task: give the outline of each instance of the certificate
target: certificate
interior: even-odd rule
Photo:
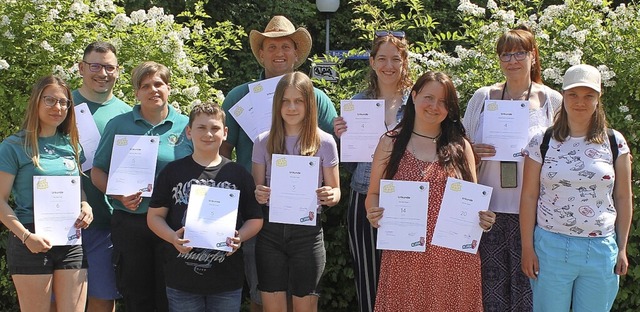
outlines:
[[[142,197],[151,197],[154,183],[159,143],[159,136],[115,135],[114,140],[106,193],[108,195],[130,195],[138,192],[142,192]]]
[[[496,156],[483,158],[483,160],[508,161],[523,161],[522,149],[528,144],[529,112],[529,101],[495,100],[486,100],[484,108],[484,115],[482,143],[494,145],[496,152]]]
[[[74,107],[76,118],[76,123],[79,133],[79,139],[86,159],[82,164],[82,171],[84,172],[92,168],[93,161],[101,136],[92,115],[88,106],[86,103],[82,103]]]
[[[272,118],[272,103],[256,103],[256,106],[251,100],[249,95],[245,95],[242,99],[235,104],[229,111],[230,113],[251,140],[254,142],[259,134],[264,132],[270,130]]]
[[[228,238],[235,236],[235,232],[238,210],[240,190],[218,188],[192,184],[191,186],[188,205],[186,213],[184,238],[189,240],[188,246],[225,251],[229,252],[233,250],[229,245]]]
[[[483,231],[479,224],[479,211],[488,209],[492,191],[491,187],[478,184],[449,177],[447,181],[446,187],[434,233],[433,235],[432,244],[452,249],[474,254],[476,253]]]
[[[248,84],[250,101],[252,102],[254,106],[261,105],[265,105],[272,108],[273,103],[273,99],[276,87],[283,75],[279,76],[254,82]]]
[[[53,246],[72,245],[79,245],[82,243],[81,238],[81,230],[74,226],[80,212],[81,199],[80,180],[80,176],[33,176],[34,215],[35,233],[46,238]]]
[[[383,216],[379,221],[379,225],[376,249],[408,251],[424,252],[426,248],[427,234],[427,214],[429,195],[429,182],[386,180],[380,180],[379,206],[384,208]]]
[[[386,132],[385,121],[385,100],[341,100],[341,115],[347,123],[348,130],[342,134],[340,148],[340,160],[346,162],[372,162],[374,152],[382,134]]]
[[[315,226],[317,222],[317,213],[318,203],[316,191],[319,185],[320,157],[306,156],[273,154],[272,158],[270,184],[271,192],[269,202],[269,222],[299,225]]]

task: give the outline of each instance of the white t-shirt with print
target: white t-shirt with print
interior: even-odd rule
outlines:
[[[595,144],[584,141],[584,137],[569,137],[563,142],[558,142],[551,137],[548,150],[541,169],[540,184],[540,192],[537,209],[537,225],[551,232],[580,237],[593,237],[614,235],[615,229],[616,212],[613,202],[612,196],[615,179],[615,172],[613,167],[612,156],[608,137],[603,144]],[[525,151],[532,160],[542,164],[542,157],[540,153],[540,146],[544,134],[538,134],[531,139]],[[618,156],[629,152],[629,148],[624,137],[618,132],[614,130],[615,138],[618,145]]]

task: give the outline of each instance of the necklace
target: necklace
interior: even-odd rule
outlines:
[[[519,100],[523,98],[526,93],[526,97],[525,100],[529,100],[531,91],[532,83],[532,81],[531,80],[527,91],[522,93],[521,95],[516,98],[511,96],[507,90],[507,83],[505,80],[505,82],[502,94],[502,98],[504,101],[505,95],[506,94],[512,100],[517,99],[515,100]]]
[[[426,135],[420,134],[414,131],[412,131],[412,133],[420,137],[427,138],[427,139],[431,139],[433,143],[436,143],[438,139],[441,135],[442,134],[441,132],[437,135],[435,137],[431,137]]]

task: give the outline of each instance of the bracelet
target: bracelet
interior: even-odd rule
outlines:
[[[491,231],[492,227],[493,227],[493,223],[488,229],[484,230],[482,231],[486,233],[490,231]]]
[[[25,244],[26,244],[26,242],[32,233],[31,232],[27,230],[22,236],[23,236],[22,243]]]

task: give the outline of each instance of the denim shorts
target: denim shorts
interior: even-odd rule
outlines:
[[[293,296],[302,297],[309,295],[319,295],[319,282],[325,267],[326,259],[322,229],[321,225],[313,226],[292,225],[266,222],[258,235],[256,245],[256,262],[258,273],[258,290],[266,292],[272,292],[289,291]]]
[[[65,246],[54,246],[46,252],[33,254],[22,242],[20,238],[15,235],[11,234],[8,240],[6,253],[7,257],[7,262],[10,275],[18,274],[23,275],[53,274],[54,270],[77,269],[87,268],[87,262],[81,245]],[[33,224],[25,224],[26,228],[34,233],[34,228]]]
[[[113,300],[121,297],[116,288],[114,265],[112,261],[113,253],[113,245],[111,241],[111,231],[108,229],[83,229],[82,234],[83,248],[89,265],[88,270],[88,296],[105,300]]]
[[[166,291],[169,304],[169,312],[235,312],[240,311],[242,298],[242,287],[236,290],[206,295],[191,293],[167,287]]]
[[[619,276],[614,273],[618,251],[615,235],[604,237],[576,237],[555,233],[536,227],[534,233],[534,247],[539,263],[539,273],[537,279],[531,281],[533,296],[533,311],[569,311],[571,305],[575,311],[610,311],[617,294],[619,285]]]

